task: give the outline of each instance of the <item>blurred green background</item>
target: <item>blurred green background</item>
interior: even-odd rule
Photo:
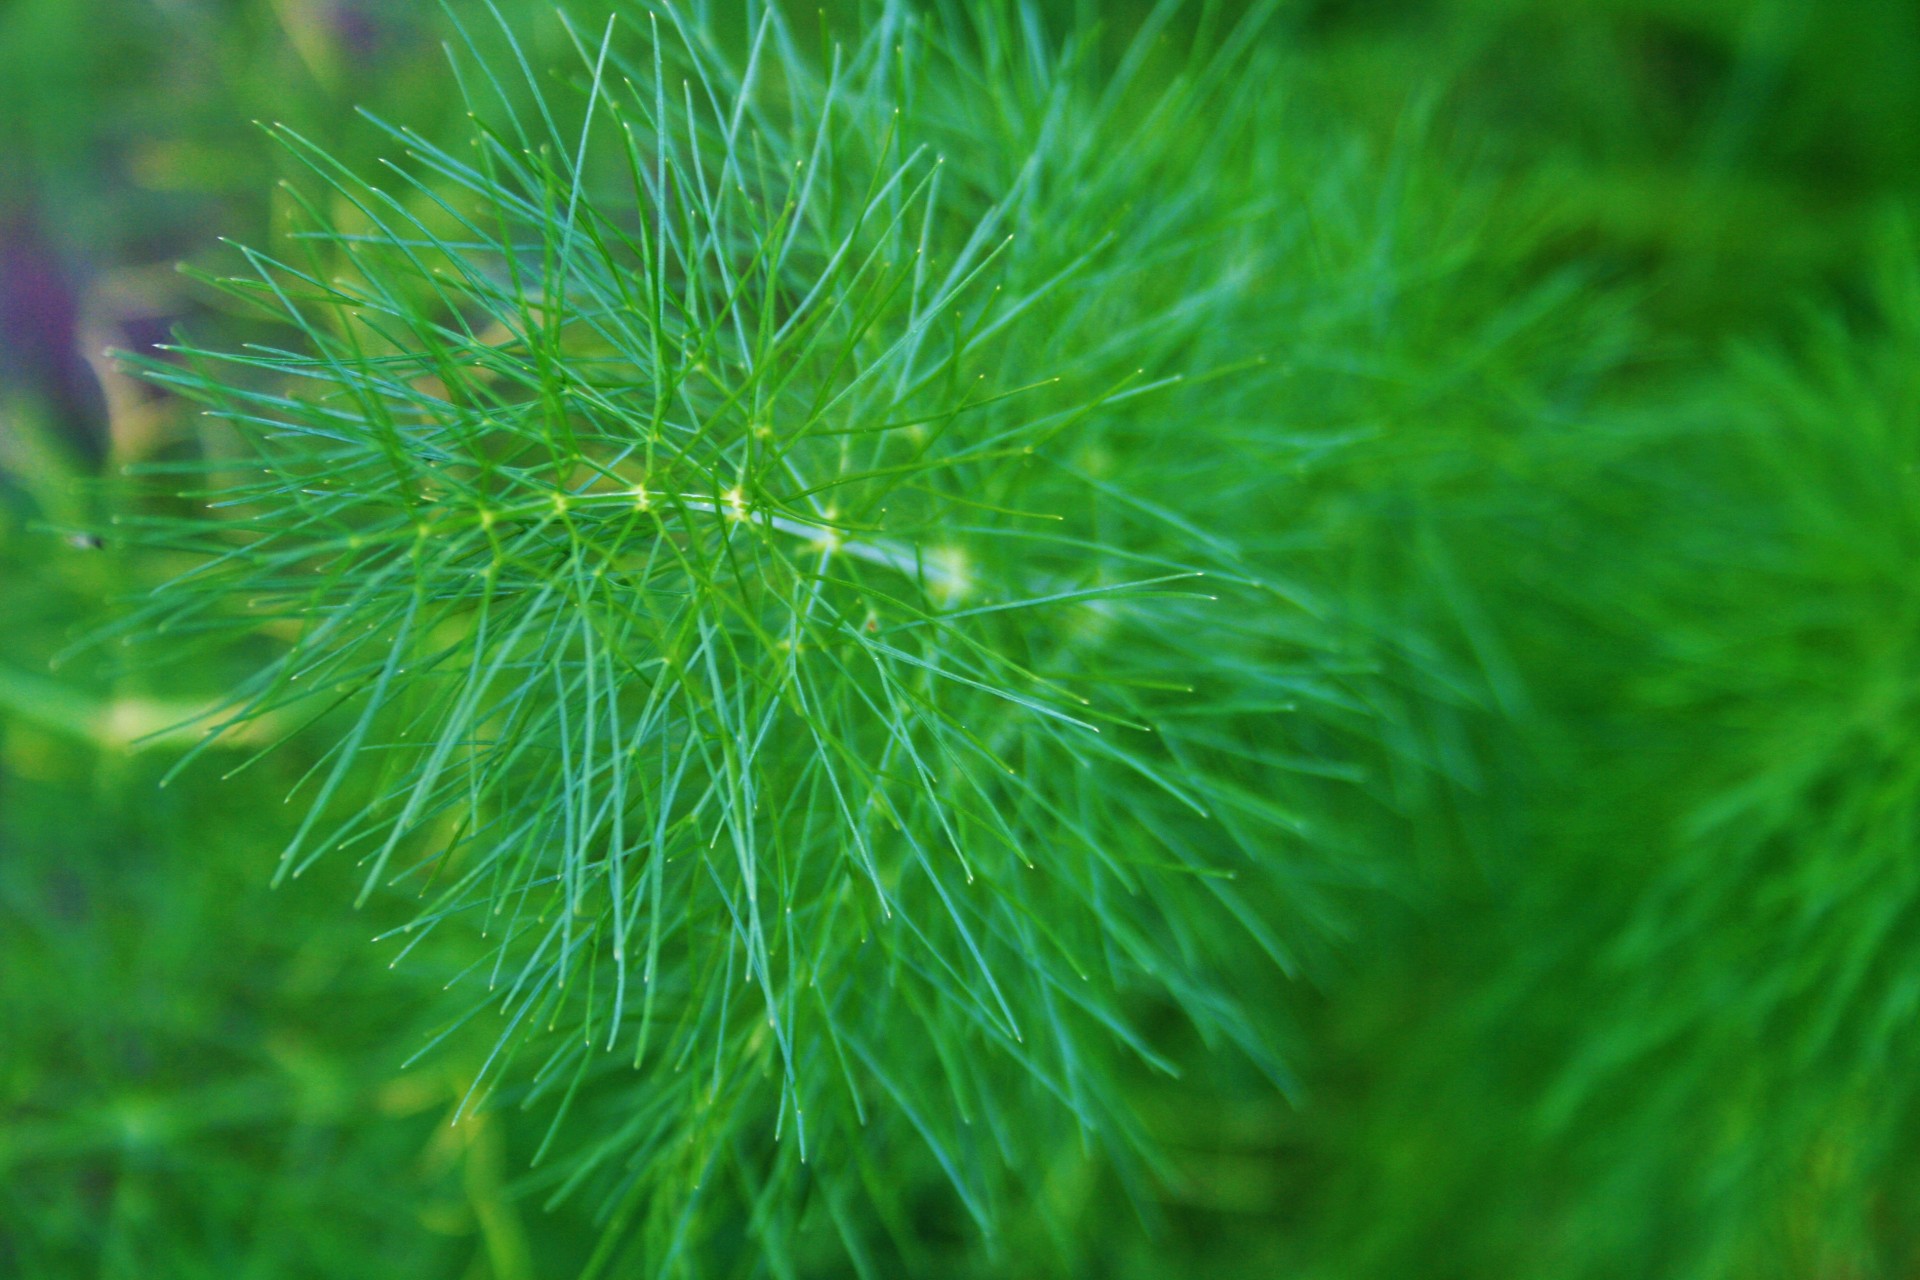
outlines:
[[[1268,29],[1291,77],[1284,128],[1322,131],[1355,147],[1370,253],[1408,262],[1386,324],[1352,332],[1353,374],[1321,374],[1324,426],[1369,429],[1314,480],[1309,511],[1323,583],[1379,634],[1380,780],[1351,816],[1392,868],[1331,971],[1286,999],[1299,1028],[1303,1100],[1143,1086],[1140,1103],[1178,1170],[1150,1224],[1097,1184],[1046,1209],[1072,1246],[993,1253],[957,1240],[943,1275],[1902,1277],[1920,1264],[1920,263],[1907,225],[1920,192],[1920,5],[1890,0],[1298,0]],[[175,325],[244,340],[249,328],[174,266],[220,263],[218,237],[265,243],[281,218],[279,160],[252,120],[284,121],[362,167],[379,154],[356,104],[434,135],[455,115],[433,7],[378,0],[9,0],[0,4],[0,1276],[546,1277],[572,1275],[592,1246],[591,1210],[515,1194],[542,1120],[509,1111],[446,1125],[473,1063],[460,1047],[399,1070],[436,1021],[446,972],[432,954],[390,973],[329,864],[297,887],[266,888],[296,757],[223,782],[217,758],[161,789],[170,750],[128,751],[230,677],[226,657],[156,673],[51,658],[172,565],[70,534],[100,517],[101,478],[179,438],[182,409],[115,372],[101,352],[153,343]],[[1060,22],[1091,11],[1122,34],[1144,6],[1056,4]],[[550,5],[502,0],[517,26],[539,34]]]

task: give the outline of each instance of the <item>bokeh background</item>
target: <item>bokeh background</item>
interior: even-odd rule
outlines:
[[[1426,761],[1355,798],[1352,824],[1388,868],[1333,964],[1289,994],[1302,1096],[1141,1088],[1140,1102],[1177,1172],[1146,1219],[1096,1180],[1047,1207],[1047,1248],[942,1246],[941,1275],[1885,1278],[1920,1274],[1920,262],[1909,227],[1920,192],[1920,6],[1893,0],[1297,0],[1270,24],[1293,104],[1274,127],[1322,131],[1356,153],[1371,253],[1408,252],[1390,322],[1352,334],[1355,387],[1323,401],[1370,430],[1313,482],[1323,585],[1389,638],[1378,708],[1383,757]],[[93,540],[120,465],[154,456],[188,429],[183,408],[117,372],[105,350],[148,347],[179,325],[205,340],[246,341],[250,323],[176,267],[229,268],[218,238],[265,244],[287,217],[284,164],[253,120],[284,121],[363,169],[380,153],[356,106],[435,134],[456,123],[435,6],[383,0],[0,0],[0,1276],[529,1278],[571,1275],[592,1247],[590,1211],[520,1193],[541,1120],[506,1111],[446,1124],[473,1064],[459,1047],[399,1070],[436,1021],[446,971],[431,954],[393,971],[370,945],[381,911],[349,912],[342,866],[277,892],[266,887],[298,754],[225,782],[219,758],[160,785],[177,752],[129,745],[179,720],[235,670],[213,654],[163,672],[54,657],[164,571],[152,556]],[[560,56],[546,3],[499,0],[513,22]],[[1051,9],[1125,33],[1141,5],[1059,3]]]

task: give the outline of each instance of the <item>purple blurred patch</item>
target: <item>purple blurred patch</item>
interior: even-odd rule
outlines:
[[[374,12],[376,6],[367,0],[334,0],[329,9],[332,28],[343,50],[356,60],[365,61],[377,57],[391,42],[394,32],[390,24]]]
[[[151,354],[159,345],[173,341],[173,326],[176,316],[143,312],[121,317],[116,327],[120,337],[119,345],[127,351],[142,354]]]
[[[0,397],[25,396],[44,408],[75,450],[95,465],[105,457],[108,435],[105,397],[80,345],[80,301],[82,285],[78,273],[65,266],[30,214],[0,215]]]

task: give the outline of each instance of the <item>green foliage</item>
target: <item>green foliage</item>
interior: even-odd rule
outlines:
[[[1271,500],[1226,458],[1284,467],[1303,450],[1240,407],[1265,362],[1230,329],[1264,271],[1275,202],[1244,179],[1291,157],[1256,150],[1246,21],[1140,81],[1171,8],[1111,67],[994,9],[939,21],[884,9],[859,41],[810,58],[777,10],[764,10],[737,51],[676,15],[578,41],[581,69],[568,99],[469,63],[475,133],[464,155],[394,127],[414,161],[393,195],[354,179],[291,130],[281,136],[322,182],[292,261],[248,253],[258,278],[229,285],[297,330],[295,343],[145,361],[158,384],[217,407],[204,457],[146,469],[205,474],[192,510],[122,525],[197,562],[126,622],[182,654],[231,629],[287,642],[218,712],[203,743],[310,719],[333,726],[280,869],[294,878],[335,850],[359,855],[364,890],[421,886],[403,954],[442,926],[463,929],[495,1042],[472,1085],[477,1098],[521,1062],[527,1102],[554,1098],[555,1196],[599,1185],[620,1251],[631,1219],[654,1267],[699,1245],[704,1205],[736,1181],[754,1210],[754,1244],[777,1260],[807,1203],[866,1257],[851,1198],[891,1203],[889,1168],[923,1143],[978,1229],[991,1231],[1065,1141],[1129,1162],[1144,1153],[1118,1076],[1126,1062],[1177,1073],[1144,1024],[1177,1015],[1205,1045],[1244,1054],[1286,1088],[1273,1022],[1238,997],[1296,972],[1331,908],[1286,772],[1341,769],[1290,747],[1291,724],[1348,719],[1309,611],[1238,516]],[[1208,147],[1191,148],[1184,120],[1216,118]],[[560,1127],[579,1101],[591,1139]]]
[[[1912,6],[1655,0],[1143,5],[848,3],[813,12],[730,4],[386,15],[366,52],[360,3],[66,6],[22,0],[0,20],[0,111],[16,120],[0,251],[0,326],[19,243],[140,261],[211,220],[250,243],[182,291],[78,272],[88,342],[130,292],[185,322],[173,347],[132,356],[150,390],[109,382],[111,481],[76,488],[71,401],[1,360],[0,703],[0,1271],[25,1275],[1602,1276],[1904,1275],[1914,1268],[1911,640],[1920,264],[1896,207],[1913,199]]]

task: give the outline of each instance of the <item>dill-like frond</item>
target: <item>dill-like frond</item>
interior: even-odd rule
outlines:
[[[293,797],[306,814],[279,865],[292,878],[324,856],[358,859],[367,896],[390,886],[419,897],[402,952],[451,927],[470,940],[473,1013],[494,1031],[468,1106],[501,1085],[553,1102],[557,1194],[592,1181],[657,1262],[688,1248],[705,1188],[739,1182],[773,1251],[787,1215],[761,1189],[812,1185],[836,1224],[850,1195],[884,1197],[890,1150],[929,1152],[980,1228],[1049,1165],[1038,1154],[1068,1135],[1129,1161],[1144,1148],[1115,1073],[1175,1069],[1146,1019],[1165,1009],[1287,1086],[1274,1026],[1241,998],[1285,980],[1324,928],[1324,888],[1306,873],[1307,819],[1286,793],[1293,725],[1341,711],[1311,612],[1232,516],[1270,503],[1262,481],[1293,447],[1225,387],[1267,385],[1231,326],[1250,311],[1274,193],[1259,190],[1247,25],[1193,42],[1182,65],[1156,70],[1178,5],[1163,5],[1116,66],[1048,39],[1023,5],[939,18],[891,4],[854,41],[812,57],[780,9],[756,5],[741,40],[671,9],[573,33],[580,64],[556,92],[519,57],[456,59],[475,125],[465,151],[376,120],[408,157],[373,185],[286,128],[273,132],[313,179],[295,192],[309,219],[280,255],[242,249],[252,275],[220,284],[289,326],[286,347],[176,351],[142,366],[154,381],[213,407],[195,510],[135,527],[198,562],[125,625],[175,636],[268,633],[282,649],[213,716],[207,742],[246,724],[312,725],[324,747]],[[1217,122],[1198,150],[1187,132],[1195,113]]]

